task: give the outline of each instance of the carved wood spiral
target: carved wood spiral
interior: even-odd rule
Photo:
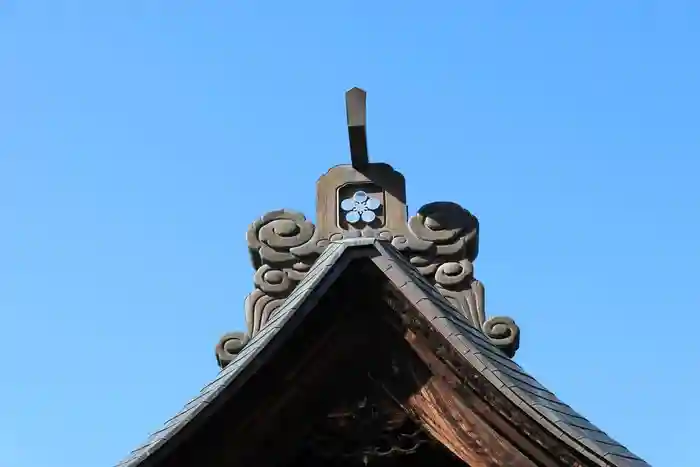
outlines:
[[[224,368],[252,337],[261,330],[304,277],[316,259],[331,241],[357,237],[372,237],[391,242],[430,283],[477,328],[482,330],[487,337],[508,356],[513,356],[518,349],[520,332],[512,318],[494,317],[487,319],[485,311],[485,292],[483,284],[474,277],[474,262],[478,253],[479,224],[476,217],[454,202],[434,202],[421,207],[400,232],[386,229],[368,229],[333,233],[329,238],[321,238],[315,226],[300,213],[288,210],[271,211],[252,223],[247,233],[247,242],[255,272],[254,277],[255,290],[245,299],[245,315],[247,330],[246,335],[226,334],[216,347],[217,362]]]

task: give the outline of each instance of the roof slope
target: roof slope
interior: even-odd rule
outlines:
[[[145,443],[120,462],[116,467],[139,467],[169,440],[176,436],[190,421],[205,411],[234,380],[245,378],[256,357],[270,347],[276,334],[292,317],[307,313],[352,260],[358,257],[370,257],[397,288],[472,367],[486,378],[503,394],[536,421],[570,446],[601,467],[651,467],[647,463],[632,453],[561,401],[491,343],[480,330],[475,329],[400,253],[387,243],[369,238],[359,238],[332,242],[314,264],[305,277],[266,325],[244,348],[226,368],[160,430],[151,435]]]
[[[453,346],[455,350],[500,391],[529,415],[568,444],[601,466],[610,465],[621,467],[650,467],[647,463],[616,441],[560,400],[512,360],[508,358],[487,339],[483,333],[476,329],[397,251],[389,245],[377,243],[377,248],[382,254],[381,259],[374,259],[377,264],[394,284]]]
[[[132,467],[140,465],[152,454],[158,450],[220,395],[225,388],[235,379],[243,376],[244,371],[268,345],[281,328],[289,321],[290,317],[298,312],[308,311],[316,300],[307,300],[313,292],[317,299],[342,271],[345,267],[337,267],[341,256],[348,247],[368,242],[364,238],[351,241],[337,242],[329,245],[313,265],[305,277],[283,304],[270,319],[262,330],[256,334],[231,363],[222,370],[217,377],[203,388],[198,396],[188,402],[178,414],[165,423],[161,429],[154,433],[125,459],[115,467]]]

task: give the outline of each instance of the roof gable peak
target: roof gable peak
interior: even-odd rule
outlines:
[[[352,164],[332,167],[317,181],[316,204],[316,225],[300,213],[286,208],[268,212],[249,226],[246,236],[253,267],[255,288],[245,300],[246,333],[230,333],[225,335],[217,346],[217,359],[222,368],[258,332],[295,289],[321,255],[333,242],[350,239],[377,239],[388,242],[477,328],[481,330],[509,356],[513,356],[519,347],[519,329],[512,319],[502,317],[486,319],[484,285],[474,277],[474,263],[478,253],[479,223],[475,215],[456,203],[443,201],[426,204],[409,218],[406,199],[406,181],[402,174],[386,163],[370,163],[367,153],[366,128],[366,93],[357,87],[346,93],[347,120]]]

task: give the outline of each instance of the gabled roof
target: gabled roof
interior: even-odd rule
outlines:
[[[596,465],[603,467],[641,467],[650,466],[561,401],[497,348],[456,309],[396,250],[389,243],[370,238],[358,238],[331,242],[285,302],[228,366],[175,416],[116,467],[132,467],[150,465],[149,461],[154,454],[177,444],[177,439],[186,427],[215,410],[218,403],[229,396],[226,391],[233,383],[242,384],[255,369],[258,361],[278,348],[280,339],[275,339],[281,329],[296,326],[315,305],[328,288],[342,273],[350,262],[361,257],[370,258],[393,285],[415,308],[437,333],[449,342],[453,350],[500,393],[519,407],[528,417]]]

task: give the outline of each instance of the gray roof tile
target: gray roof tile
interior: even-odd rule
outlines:
[[[303,280],[271,318],[265,327],[259,331],[230,364],[174,417],[116,467],[136,467],[171,438],[220,394],[268,344],[291,317],[302,308],[307,311],[313,306],[312,293],[317,298],[344,269],[335,265],[350,247],[374,246],[373,261],[387,277],[437,330],[446,337],[456,351],[500,391],[543,426],[600,466],[633,467],[651,467],[647,463],[637,457],[559,399],[497,348],[456,309],[397,251],[387,243],[367,238],[357,238],[331,243],[313,265]],[[349,254],[344,264],[353,258]]]
[[[415,304],[417,308],[471,365],[505,395],[560,438],[601,466],[634,467],[651,467],[646,463],[560,400],[490,342],[481,331],[474,328],[468,320],[444,298],[436,296],[437,291],[403,257],[398,251],[386,244],[377,244],[378,251],[391,260],[384,260],[378,265],[382,270],[390,265],[393,270],[387,276],[401,292],[408,291],[406,298]],[[416,296],[415,290],[425,291],[423,296]],[[405,280],[413,281],[414,285],[407,285]]]
[[[354,239],[350,241],[334,242],[327,247],[292,293],[266,324],[264,328],[260,330],[233,360],[209,383],[203,388],[198,396],[188,402],[182,410],[159,430],[155,432],[147,439],[145,443],[136,449],[125,459],[120,462],[116,467],[134,467],[139,465],[179,431],[192,419],[197,415],[223,391],[260,352],[273,338],[291,316],[311,293],[316,290],[319,283],[336,263],[346,249],[351,246],[359,246],[368,244],[367,239]]]

